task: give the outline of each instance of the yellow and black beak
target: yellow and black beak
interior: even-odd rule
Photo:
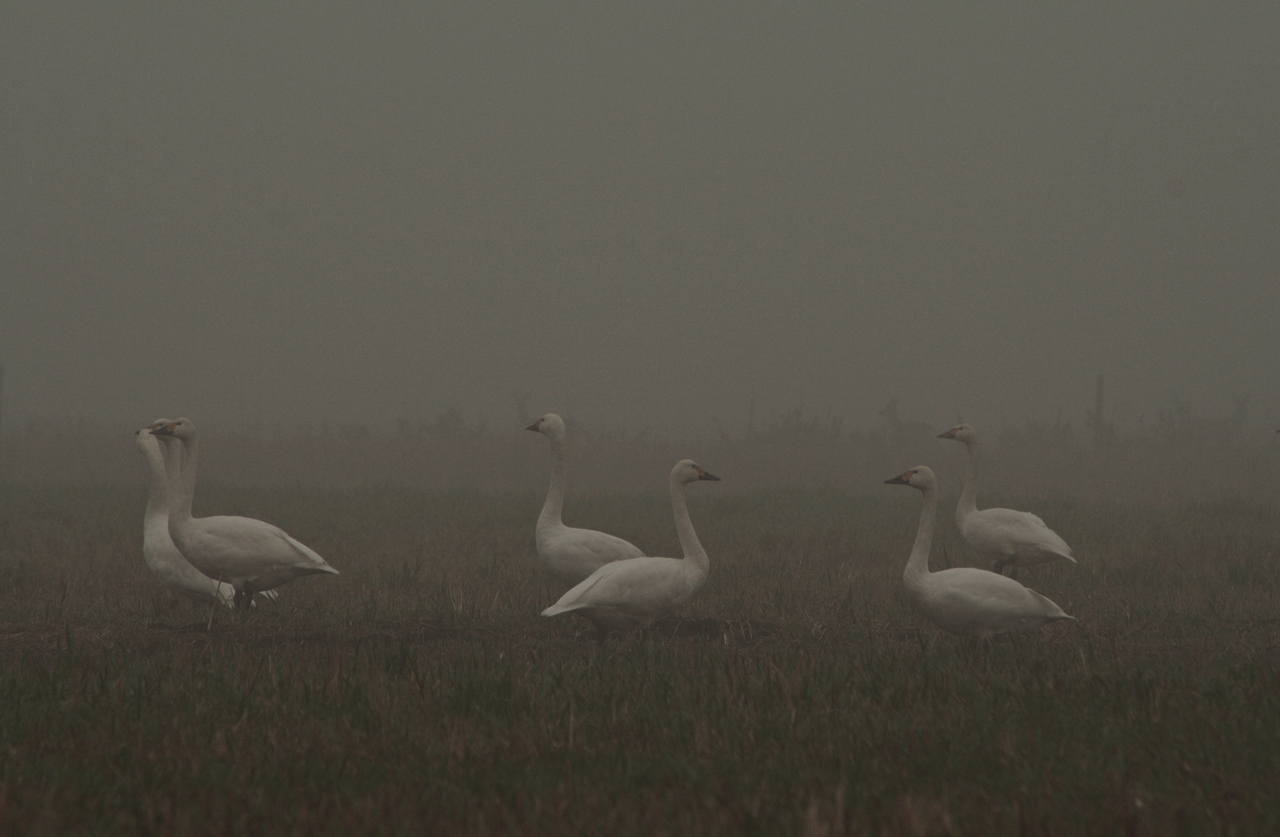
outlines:
[[[529,426],[524,429],[531,431],[537,432],[540,430],[540,426],[542,422],[542,419],[539,419]]]
[[[957,428],[952,429],[938,435],[937,438],[944,439],[954,439],[957,431]]]
[[[173,436],[176,423],[171,423],[161,427],[151,430],[152,435],[165,436]]]
[[[885,484],[902,484],[909,485],[911,477],[917,472],[909,470],[898,476],[885,481]]]
[[[717,481],[721,481],[719,477],[711,474],[699,466],[695,466],[695,469],[698,475],[698,480]]]

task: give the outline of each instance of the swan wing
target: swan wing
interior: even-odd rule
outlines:
[[[259,565],[266,563],[279,566],[291,566],[338,574],[319,555],[277,527],[256,519],[231,516],[215,516],[198,519],[192,535],[202,556],[221,561]]]
[[[643,556],[642,551],[623,539],[593,530],[571,528],[558,524],[538,528],[536,542],[538,554],[546,568],[561,582],[571,587],[585,580],[596,570],[609,563]]]
[[[600,531],[583,529],[568,529],[569,533],[577,547],[604,562],[610,562],[645,556],[643,551],[624,539]]]
[[[606,607],[639,612],[646,612],[676,608],[691,596],[696,588],[690,582],[688,570],[683,560],[669,558],[641,557],[605,564],[586,579],[565,593],[557,603],[543,612],[544,617],[589,607]]]
[[[926,615],[945,629],[959,633],[972,634],[996,633],[1007,630],[1033,627],[1046,621],[1071,618],[1048,598],[1027,588],[1013,579],[987,571],[971,568],[957,568],[932,574],[922,596],[921,605]]]
[[[1070,547],[1037,516],[1030,513],[1001,508],[984,509],[973,514],[966,520],[962,530],[964,537],[976,548],[982,551],[1008,556],[1013,556],[1025,552],[1048,552],[1073,560]]]
[[[548,528],[538,533],[539,550],[550,555],[570,554],[579,560],[601,565],[608,562],[645,556],[643,551],[624,539],[602,532],[594,530],[558,526]]]

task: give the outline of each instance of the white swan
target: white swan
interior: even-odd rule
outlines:
[[[535,535],[537,552],[544,565],[557,580],[568,586],[576,585],[601,567],[611,562],[644,556],[642,550],[625,540],[599,531],[568,527],[562,522],[562,509],[566,486],[566,472],[564,450],[565,425],[560,416],[549,412],[525,429],[545,435],[549,440],[552,453],[552,473],[548,493],[536,525]]]
[[[684,558],[638,557],[607,563],[563,595],[557,603],[542,612],[543,617],[577,611],[592,622],[600,632],[647,626],[657,618],[678,610],[695,594],[707,578],[710,566],[708,557],[694,530],[685,502],[685,487],[690,483],[701,480],[720,480],[687,458],[675,466],[670,477],[670,490],[676,526]]]
[[[1014,579],[978,568],[957,568],[931,573],[928,566],[937,504],[935,475],[927,466],[919,466],[887,481],[886,484],[905,484],[922,491],[923,506],[915,542],[903,578],[908,597],[917,610],[943,630],[959,635],[988,636],[1009,631],[1031,630],[1053,621],[1075,618],[1066,614],[1051,600],[1025,587]]]
[[[187,561],[175,546],[168,530],[168,507],[171,483],[166,469],[167,461],[158,437],[149,432],[170,423],[168,419],[159,419],[136,433],[136,445],[146,459],[150,472],[148,500],[144,518],[143,553],[146,564],[162,583],[172,591],[193,599],[205,601],[211,596],[229,607],[233,606],[234,588],[204,575]]]
[[[270,590],[304,575],[319,573],[339,574],[324,559],[277,527],[255,519],[234,516],[192,517],[191,513],[198,463],[198,445],[195,425],[190,419],[181,418],[151,431],[153,435],[173,437],[180,441],[184,452],[179,490],[169,509],[169,533],[180,552],[191,564],[207,576],[231,584],[235,589],[235,604],[243,608],[250,606],[254,593]]]
[[[956,510],[956,522],[962,536],[971,548],[995,560],[995,573],[1001,573],[1006,565],[1012,565],[1016,577],[1016,569],[1051,561],[1064,560],[1075,563],[1071,548],[1037,516],[1030,513],[1001,508],[990,508],[979,511],[976,507],[976,494],[978,478],[979,444],[976,432],[969,424],[960,424],[937,437],[961,442],[967,447],[968,463],[962,491]]]

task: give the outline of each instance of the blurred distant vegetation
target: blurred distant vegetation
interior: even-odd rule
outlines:
[[[1243,433],[1249,419],[1249,398],[1243,395],[1215,416],[1204,416],[1173,395],[1168,405],[1142,426],[1122,427],[1090,410],[1081,424],[1060,417],[1051,423],[1028,418],[1019,423],[978,427],[985,446],[980,505],[989,505],[999,497],[1078,496],[1156,504],[1235,497],[1270,502],[1280,495],[1280,435]],[[827,486],[867,491],[905,467],[926,463],[939,472],[944,492],[957,493],[964,463],[963,447],[934,437],[948,428],[902,417],[892,399],[871,426],[854,427],[841,416],[794,410],[730,429],[713,416],[705,432],[671,436],[648,429],[622,429],[585,424],[566,414],[571,491],[629,491],[663,486],[670,465],[689,456],[725,478],[727,490],[798,486]],[[400,417],[379,428],[353,423],[206,435],[201,481],[233,485],[286,485],[320,487],[379,485],[431,488],[535,489],[548,477],[546,441],[521,429],[534,417],[523,414],[499,425],[453,408],[425,420]],[[81,423],[34,422],[0,440],[0,480],[12,483],[66,485],[142,482],[145,470],[129,436],[100,430]],[[516,398],[518,411],[525,413],[524,399]]]

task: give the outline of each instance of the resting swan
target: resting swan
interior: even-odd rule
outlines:
[[[696,534],[690,519],[685,498],[685,489],[688,484],[702,480],[720,480],[687,458],[676,464],[670,476],[670,490],[675,521],[684,558],[639,557],[607,563],[563,595],[557,603],[542,612],[543,617],[576,611],[586,617],[602,632],[648,626],[656,619],[679,609],[699,590],[709,574],[709,559]]]
[[[191,513],[198,463],[198,445],[195,425],[190,419],[182,418],[151,431],[153,435],[173,437],[180,441],[184,453],[179,491],[169,510],[169,532],[180,553],[203,574],[234,586],[236,607],[249,608],[254,592],[268,591],[304,575],[320,573],[339,574],[324,559],[277,527],[255,519],[233,516],[193,517]]]
[[[176,490],[178,468],[174,462],[172,482],[166,470],[167,460],[158,437],[150,432],[169,423],[169,419],[159,419],[136,433],[136,445],[146,459],[150,472],[148,499],[144,519],[143,554],[145,562],[164,586],[177,593],[196,600],[205,601],[212,596],[228,607],[232,607],[235,590],[228,584],[218,582],[200,572],[185,559],[175,546],[168,530],[168,504],[172,490]]]
[[[525,429],[545,435],[550,441],[553,467],[549,490],[535,529],[536,547],[539,557],[550,573],[560,582],[572,588],[607,563],[644,556],[643,551],[625,540],[599,531],[568,527],[562,521],[562,509],[566,486],[566,474],[564,450],[565,425],[560,416],[549,412]]]
[[[961,442],[967,447],[968,461],[962,492],[956,510],[956,522],[962,536],[971,548],[995,560],[995,573],[1001,573],[1007,564],[1017,569],[1051,561],[1064,560],[1075,563],[1071,548],[1036,515],[1002,508],[990,508],[979,511],[976,507],[976,493],[978,477],[979,444],[976,432],[969,424],[960,424],[937,437]]]
[[[1073,618],[1047,598],[1025,587],[1014,579],[978,568],[954,568],[935,573],[930,572],[928,565],[937,506],[935,475],[927,466],[919,466],[887,481],[886,484],[906,484],[923,493],[923,506],[915,542],[903,576],[907,596],[918,611],[940,628],[954,634],[976,636],[989,636],[1009,631],[1033,630],[1049,622]]]

